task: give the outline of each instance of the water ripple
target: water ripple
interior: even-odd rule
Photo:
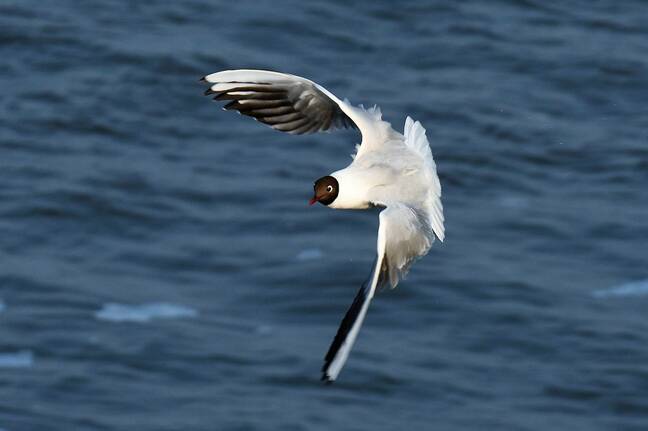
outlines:
[[[100,320],[104,320],[114,322],[133,322],[144,323],[156,319],[166,319],[187,318],[196,317],[198,314],[197,310],[182,305],[163,303],[152,303],[135,305],[112,303],[108,303],[95,313],[95,317]]]

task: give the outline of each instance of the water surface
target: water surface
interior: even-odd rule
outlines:
[[[648,288],[648,193],[648,7],[641,1],[563,2],[520,1],[472,2],[235,2],[196,0],[183,2],[63,2],[5,1],[0,5],[0,295],[0,427],[4,430],[372,430],[645,430],[648,423]],[[426,126],[443,187],[447,238],[418,263],[397,290],[382,292],[373,303],[353,354],[335,386],[319,383],[321,360],[354,293],[369,271],[374,252],[378,213],[333,211],[306,205],[313,180],[346,165],[359,137],[352,132],[300,137],[287,136],[228,112],[204,97],[197,78],[212,71],[244,67],[267,68],[307,76],[355,103],[380,104],[387,120],[400,130],[408,114]]]

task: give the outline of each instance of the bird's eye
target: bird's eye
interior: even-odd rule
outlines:
[[[333,191],[333,189],[332,185],[328,185],[326,189],[329,193]]]

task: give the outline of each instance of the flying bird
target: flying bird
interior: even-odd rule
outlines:
[[[336,380],[348,357],[376,290],[389,285],[394,289],[415,260],[427,254],[436,238],[444,240],[444,222],[440,182],[425,130],[419,122],[406,117],[403,134],[395,130],[383,118],[378,106],[366,110],[363,106],[352,106],[348,100],[341,100],[320,85],[299,76],[263,70],[228,70],[207,75],[202,80],[210,85],[205,94],[214,96],[214,100],[227,101],[224,110],[235,110],[277,130],[293,134],[305,134],[353,127],[361,132],[362,138],[350,165],[316,180],[311,205],[317,202],[333,209],[356,209],[381,208],[377,238],[377,254],[368,278],[362,285],[351,306],[344,317],[325,358],[321,379],[328,382]]]

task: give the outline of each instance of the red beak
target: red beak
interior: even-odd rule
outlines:
[[[311,206],[317,202],[317,197],[313,196],[315,197],[312,197],[309,201],[309,205]]]

